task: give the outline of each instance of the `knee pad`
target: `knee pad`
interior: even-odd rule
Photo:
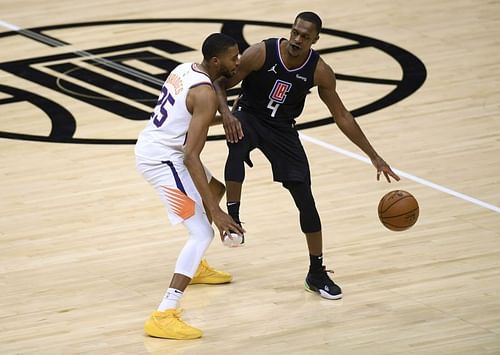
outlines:
[[[245,137],[237,143],[228,143],[228,156],[226,161],[225,170],[225,181],[243,182],[245,176],[245,172],[244,161],[251,167],[253,166],[249,156],[251,148],[248,139]]]
[[[299,211],[300,226],[303,233],[312,233],[321,231],[321,222],[315,203],[310,184],[303,182],[284,182],[283,185],[290,192]]]

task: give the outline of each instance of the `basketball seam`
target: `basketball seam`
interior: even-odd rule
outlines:
[[[395,201],[386,208],[385,210],[381,211],[382,215],[384,213],[391,207],[398,202],[403,200],[407,198],[411,198],[413,196],[405,196]]]
[[[411,226],[404,227],[395,225],[390,223],[382,222],[387,228],[388,226],[402,230],[405,230],[410,228]]]
[[[414,209],[398,215],[390,216],[386,216],[380,217],[383,219],[389,218],[393,218],[403,216],[405,215],[419,210],[418,206],[417,208]]]

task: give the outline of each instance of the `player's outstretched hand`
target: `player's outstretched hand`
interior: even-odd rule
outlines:
[[[396,173],[394,173],[390,167],[381,157],[378,156],[374,159],[372,159],[372,163],[375,167],[377,170],[377,181],[381,180],[380,179],[380,175],[383,173],[386,179],[389,183],[391,182],[390,177],[399,182],[400,178]]]

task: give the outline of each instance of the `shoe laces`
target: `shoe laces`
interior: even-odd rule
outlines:
[[[169,309],[169,310],[162,312],[156,312],[155,317],[156,318],[160,320],[162,319],[166,319],[173,318],[178,320],[182,322],[181,316],[182,310],[180,309]]]
[[[211,267],[205,259],[203,259],[200,264],[200,266],[199,273],[195,274],[198,276],[198,275],[207,274],[213,274],[218,272],[215,268]]]
[[[172,317],[182,323],[186,323],[181,319],[181,316],[183,309],[175,309],[170,313],[171,317]]]
[[[172,314],[173,318],[177,320],[177,322],[183,326],[183,327],[187,327],[191,328],[191,326],[184,321],[181,317],[182,309],[176,309]]]
[[[175,310],[172,314],[174,318],[175,318],[180,320],[181,315],[181,311],[179,310]]]
[[[206,270],[207,271],[213,271],[213,269],[208,263],[205,259],[202,259],[200,264],[201,268],[200,266],[200,271],[202,272]]]
[[[200,267],[203,268],[208,268],[209,266],[206,260],[204,259],[202,259],[200,263]]]
[[[325,265],[324,267],[323,265],[323,269],[325,273],[329,273],[334,274],[334,270],[332,269],[326,269]]]
[[[178,308],[176,309],[169,309],[163,312],[157,312],[160,316],[161,317],[170,316],[170,315],[176,318],[180,318],[181,312],[182,314],[182,309]]]
[[[332,269],[326,269],[326,266],[322,265],[322,269],[323,270],[319,271],[312,272],[318,274],[322,273],[326,274],[329,273],[333,274],[334,272],[334,270]]]
[[[322,268],[322,270],[317,272],[313,272],[313,274],[315,274],[326,283],[329,284],[331,283],[334,284],[333,280],[330,278],[328,274],[334,274],[334,270],[328,269],[323,265]]]

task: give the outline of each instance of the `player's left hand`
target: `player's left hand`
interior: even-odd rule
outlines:
[[[386,179],[390,184],[391,182],[390,177],[399,182],[400,178],[396,173],[394,173],[390,167],[381,157],[377,156],[376,158],[372,159],[372,163],[377,170],[377,181],[381,180],[380,179],[380,175],[383,173]]]
[[[226,234],[233,232],[242,235],[246,232],[239,224],[234,221],[232,217],[223,211],[220,208],[212,212],[213,221],[219,231],[221,241],[223,241]]]
[[[230,113],[222,116],[222,121],[226,136],[227,141],[231,143],[236,143],[243,138],[244,135],[240,121],[234,116]]]

